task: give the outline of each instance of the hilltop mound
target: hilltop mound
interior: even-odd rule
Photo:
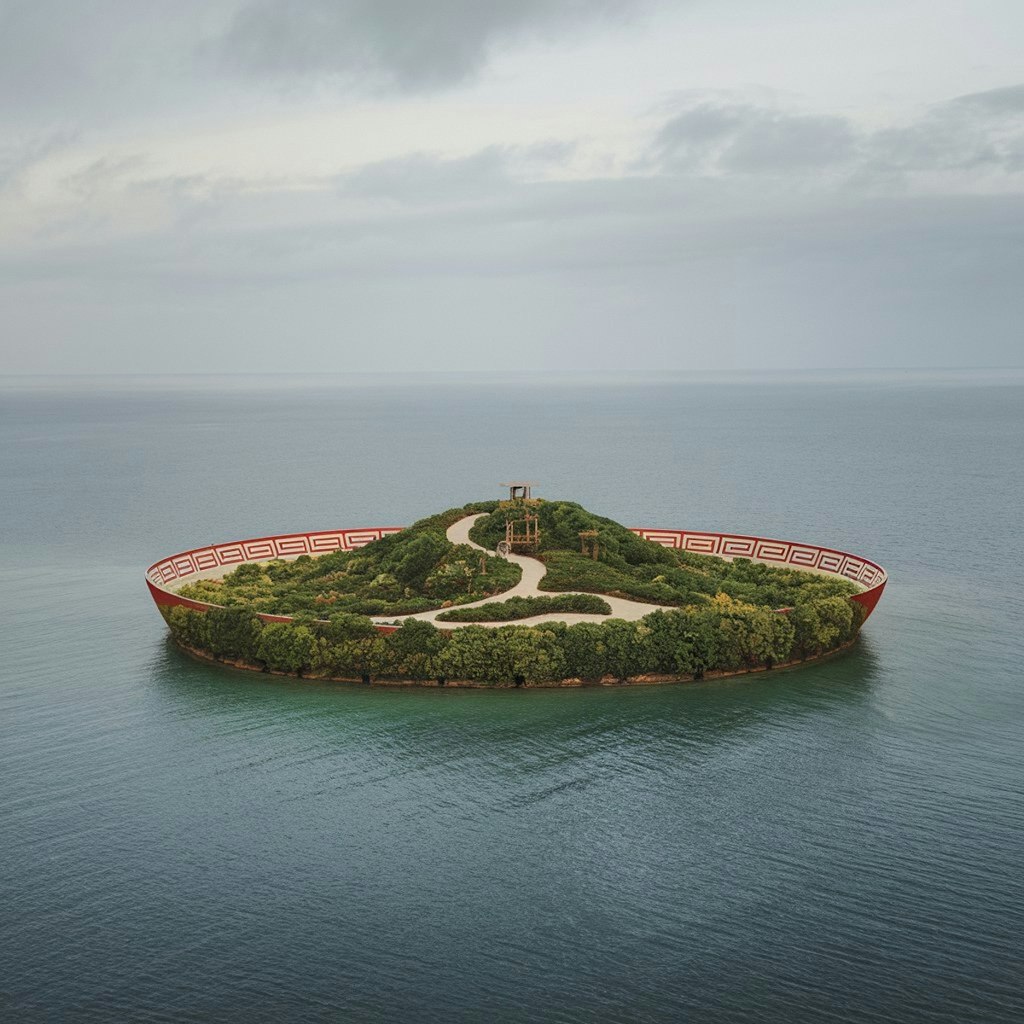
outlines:
[[[180,588],[181,596],[228,607],[245,606],[263,614],[328,616],[340,612],[380,617],[401,616],[478,602],[509,590],[520,581],[521,567],[504,559],[449,540],[445,531],[468,516],[483,514],[470,531],[470,538],[492,553],[505,537],[506,521],[529,512],[539,517],[540,541],[536,554],[546,571],[538,586],[554,593],[582,592],[670,607],[702,605],[721,593],[753,606],[776,608],[792,606],[801,598],[853,595],[858,588],[844,580],[790,569],[675,550],[644,540],[622,525],[567,501],[539,501],[526,505],[475,502],[427,517],[403,530],[354,551],[338,551],[314,557],[243,564],[220,580],[201,580]],[[597,546],[597,559],[581,553],[580,532],[592,532]],[[453,616],[451,621],[473,621],[477,616]]]
[[[446,529],[465,516],[496,509],[496,501],[466,505],[422,519],[408,528],[353,551],[337,551],[315,557],[304,555],[292,561],[280,560],[243,564],[220,580],[201,580],[181,588],[182,596],[229,607],[244,606],[261,613],[283,615],[311,614],[324,618],[339,612],[380,616],[402,615],[480,600],[503,592],[514,586],[521,576],[519,567],[503,559],[483,554],[467,545],[454,544],[446,538]]]
[[[528,509],[538,517],[540,540],[537,556],[548,569],[539,587],[552,592],[579,591],[679,607],[704,603],[719,593],[750,604],[778,608],[794,605],[799,598],[853,595],[858,590],[850,581],[738,559],[732,560],[667,548],[643,539],[611,519],[595,515],[578,504],[566,501],[535,501]],[[499,508],[477,521],[470,533],[472,540],[492,550],[504,537],[507,514],[521,515],[528,507]],[[581,532],[596,533],[597,560],[581,552]]]

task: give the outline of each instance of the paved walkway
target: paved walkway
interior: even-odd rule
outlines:
[[[546,622],[563,622],[567,624],[582,622],[602,622],[614,617],[634,621],[656,610],[664,610],[664,606],[600,595],[612,608],[611,615],[553,612],[507,622],[495,623],[461,623],[437,621],[437,616],[449,609],[439,609],[409,615],[373,618],[374,623],[385,624],[413,619],[433,622],[438,628],[451,629],[472,625],[534,625]],[[458,605],[460,609],[477,607],[488,603],[504,601],[512,597],[541,597],[575,592],[553,592],[540,590],[539,584],[546,573],[546,568],[540,559],[509,553],[505,559],[520,566],[522,571],[520,582],[506,591],[475,602]],[[496,552],[490,551],[470,540],[469,533],[474,524],[483,514],[465,516],[446,531],[447,539],[455,544],[464,544],[497,558]]]

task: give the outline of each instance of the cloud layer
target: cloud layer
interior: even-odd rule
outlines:
[[[638,79],[625,107],[604,80],[622,72],[621,51],[664,57],[666,25],[685,39],[690,4],[534,0],[516,5],[471,2],[226,0],[202,5],[101,1],[86,7],[0,0],[0,78],[8,128],[0,148],[0,302],[8,313],[0,351],[7,370],[204,370],[497,368],[513,350],[540,367],[743,367],[1019,364],[1024,229],[1024,85],[1010,83],[910,104],[829,105],[767,84],[711,83],[653,90]]]

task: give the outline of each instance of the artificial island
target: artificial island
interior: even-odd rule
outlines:
[[[406,528],[381,527],[257,538],[195,549],[158,561],[147,571],[147,585],[177,644],[195,655],[247,669],[328,680],[391,685],[478,686],[568,686],[687,681],[780,668],[823,657],[851,644],[881,595],[887,579],[884,569],[867,559],[815,545],[741,535],[623,527],[572,502],[536,498],[531,483],[514,482],[503,500],[475,502],[427,517]]]

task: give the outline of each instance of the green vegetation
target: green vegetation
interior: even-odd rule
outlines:
[[[467,514],[485,513],[472,532],[475,541],[493,550],[504,537],[506,510],[491,501],[452,509],[356,551],[241,566],[222,581],[198,581],[181,589],[182,596],[219,605],[205,613],[179,607],[164,612],[176,641],[218,659],[278,672],[348,680],[452,680],[489,685],[544,684],[572,678],[590,682],[653,676],[700,678],[710,671],[735,672],[791,662],[831,651],[854,638],[863,620],[863,608],[849,599],[858,589],[844,579],[672,550],[643,540],[624,528],[568,502],[543,502],[530,507],[540,517],[541,543],[538,555],[548,567],[542,584],[551,596],[512,597],[472,607],[460,607],[509,590],[521,578],[518,565],[448,541],[444,531]],[[610,606],[598,594],[616,595],[665,606],[633,623],[614,618],[596,622],[485,627],[471,623],[507,622],[549,612],[611,613]],[[390,633],[379,631],[368,616],[393,616],[446,607],[439,620],[471,624],[446,631],[424,621],[408,620]],[[580,531],[597,531],[598,559],[580,552]],[[289,623],[264,623],[258,613],[293,616]]]
[[[615,618],[596,624],[485,627],[472,625],[448,632],[420,620],[409,620],[389,635],[379,632],[368,617],[336,612],[331,619],[264,624],[251,609],[230,607],[201,612],[178,606],[165,613],[173,636],[181,644],[221,659],[297,675],[354,680],[457,680],[489,685],[542,684],[577,678],[585,681],[624,680],[650,674],[699,678],[710,671],[741,671],[813,656],[840,646],[854,637],[862,621],[860,606],[840,597],[813,597],[799,602],[789,615],[741,602],[722,594],[698,608],[659,610],[634,623]]]
[[[354,551],[339,551],[317,557],[301,556],[294,560],[243,564],[221,580],[202,580],[186,585],[180,592],[183,597],[229,607],[246,607],[260,612],[283,615],[310,614],[322,619],[338,611],[367,615],[400,615],[477,601],[512,588],[520,579],[519,567],[503,559],[486,556],[467,545],[454,545],[444,536],[447,528],[468,514],[495,509],[495,501],[464,506],[420,521],[411,527]]]
[[[602,598],[590,593],[575,594],[565,594],[548,597],[515,597],[499,602],[490,602],[477,607],[457,608],[439,614],[436,620],[447,622],[506,622],[554,612],[571,612],[609,615],[612,607]]]
[[[667,548],[642,539],[614,521],[594,515],[575,503],[543,500],[530,509],[539,516],[541,542],[538,554],[548,570],[539,587],[546,591],[583,591],[678,607],[703,603],[722,593],[743,602],[777,608],[794,606],[800,597],[847,597],[857,592],[856,586],[845,580],[738,559],[732,561]],[[506,510],[498,509],[475,523],[470,538],[491,550],[505,537]],[[580,531],[596,531],[599,557],[596,561],[580,552]]]

